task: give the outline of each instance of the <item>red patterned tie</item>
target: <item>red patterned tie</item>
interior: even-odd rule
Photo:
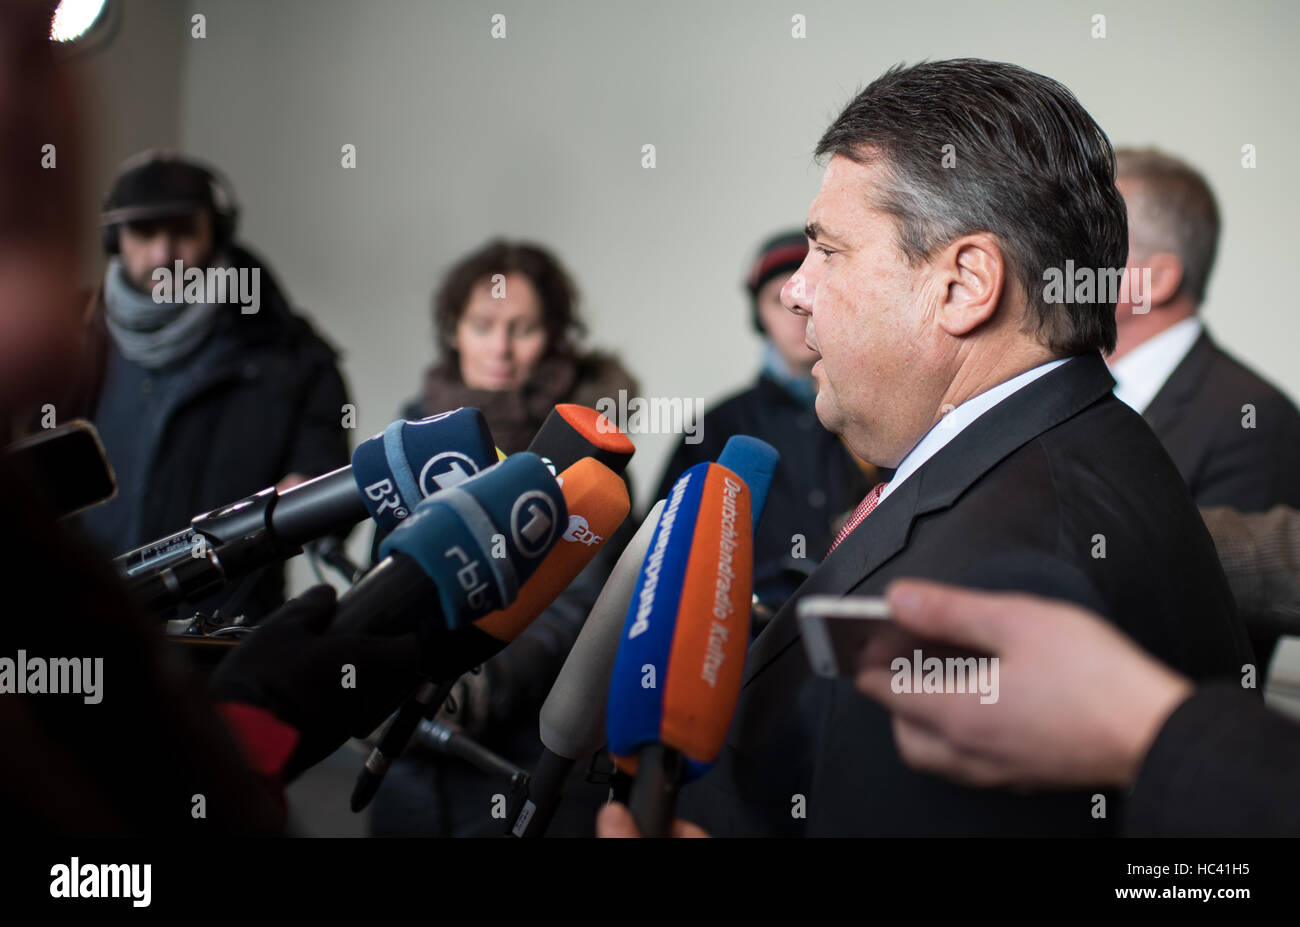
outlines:
[[[864,520],[869,516],[879,503],[882,494],[888,482],[879,482],[869,492],[837,535],[827,554],[828,556]]]

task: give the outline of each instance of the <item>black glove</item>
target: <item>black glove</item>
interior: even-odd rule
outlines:
[[[287,780],[328,756],[351,737],[363,737],[384,721],[420,684],[420,646],[416,632],[387,637],[362,634],[324,633],[336,610],[335,590],[327,585],[320,585],[291,600],[267,618],[219,664],[209,684],[214,699],[246,703],[265,709],[300,732],[301,739],[285,771]]]

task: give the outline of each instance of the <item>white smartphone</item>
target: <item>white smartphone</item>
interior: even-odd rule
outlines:
[[[798,602],[796,612],[803,642],[813,670],[817,675],[832,678],[856,675],[861,652],[871,637],[889,627],[890,612],[886,600],[880,597],[842,597],[809,595]]]

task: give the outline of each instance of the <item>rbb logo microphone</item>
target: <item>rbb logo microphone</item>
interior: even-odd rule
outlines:
[[[688,469],[673,487],[659,521],[628,610],[611,681],[608,708],[608,747],[621,771],[637,775],[630,798],[630,809],[645,835],[667,834],[679,785],[707,770],[720,753],[739,695],[748,641],[753,560],[750,492],[742,478],[720,464],[706,463]]]
[[[564,539],[555,544],[521,588],[514,603],[455,630],[431,629],[422,642],[425,653],[422,670],[433,681],[454,679],[473,666],[481,664],[512,641],[557,598],[590,563],[600,549],[600,540],[593,544]],[[594,535],[607,537],[614,533],[630,511],[630,501],[625,482],[605,465],[590,457],[581,459],[561,473],[562,492],[571,522],[575,517],[595,527]],[[368,759],[353,794],[352,805],[354,812],[368,804],[393,759],[400,755],[421,719],[436,701],[437,686],[426,685],[398,712]]]
[[[457,628],[512,603],[547,551],[557,542],[568,514],[563,495],[553,476],[537,456],[524,451],[492,466],[458,486],[430,496],[380,544],[381,563],[339,600],[338,616],[332,626],[344,630],[363,629],[373,634],[392,628],[399,633],[421,623],[430,628]]]
[[[360,444],[353,455],[352,471],[370,514],[382,530],[390,530],[407,517],[422,500],[442,490],[455,488],[497,461],[497,457],[488,428],[478,409],[462,408],[412,422],[398,421],[391,424],[381,433]]]
[[[586,525],[596,525],[597,531],[586,532],[594,541],[579,540],[569,537],[567,532],[551,547],[542,564],[522,590],[514,605],[475,623],[476,627],[503,640],[511,640],[566,589],[595,556],[605,538],[618,529],[630,511],[630,501],[624,481],[606,466],[592,458],[583,458],[561,473],[562,492],[571,525],[576,518]]]

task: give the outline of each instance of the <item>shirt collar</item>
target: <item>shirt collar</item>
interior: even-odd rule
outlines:
[[[1116,380],[1115,395],[1139,413],[1145,411],[1169,377],[1187,355],[1204,328],[1198,317],[1192,316],[1177,323],[1145,341],[1109,366]]]
[[[1030,369],[967,400],[948,412],[905,457],[881,495],[881,501],[976,419],[1018,390],[1065,363],[1070,358],[1059,358]]]

